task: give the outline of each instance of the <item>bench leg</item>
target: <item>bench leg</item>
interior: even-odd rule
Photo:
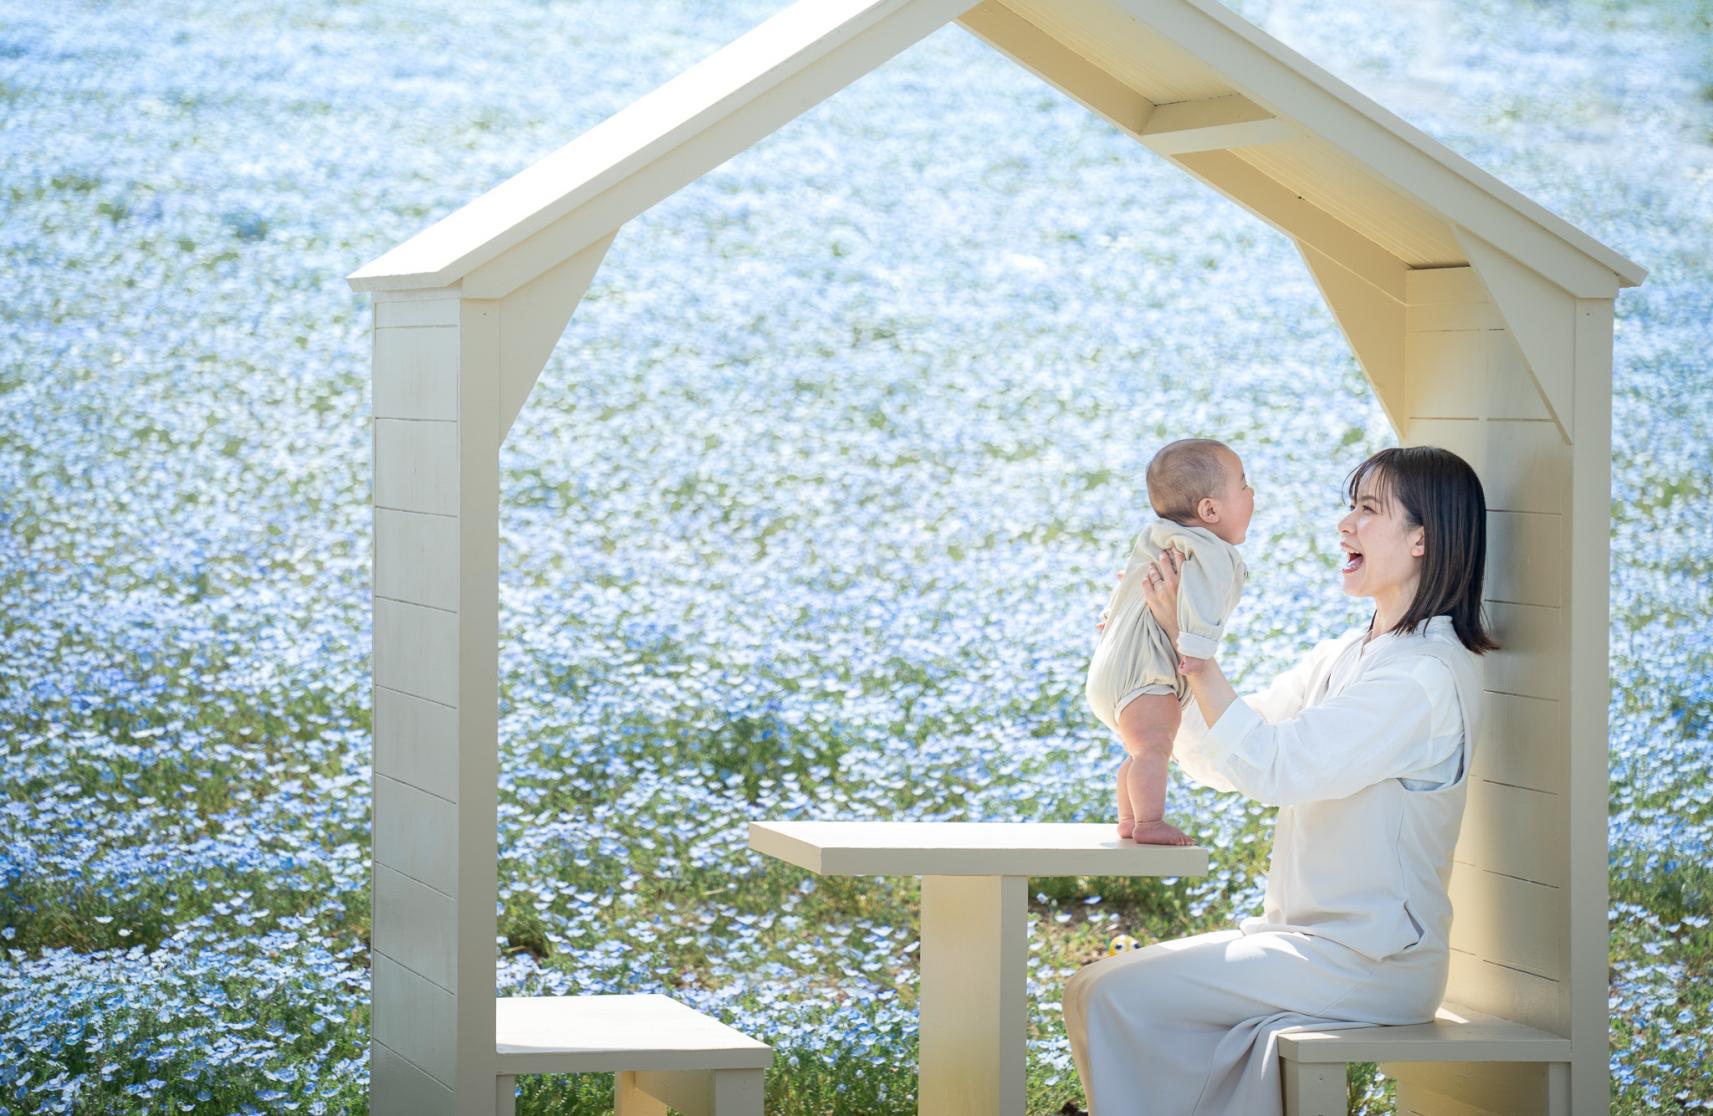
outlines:
[[[1027,878],[1015,876],[928,876],[922,877],[919,1006],[919,1074],[918,1111],[921,1116],[1024,1116],[1026,1087]]]
[[[1285,1058],[1283,1062],[1283,1085],[1286,1116],[1345,1116],[1348,1111],[1347,1092],[1347,1067],[1341,1063],[1304,1063]]]
[[[507,1075],[499,1075],[496,1080],[496,1095],[495,1110],[496,1116],[515,1116],[515,1076]]]
[[[687,1116],[763,1116],[765,1070],[758,1069],[743,1070],[639,1071],[617,1075],[615,1116],[665,1116],[668,1105]]]
[[[1569,1063],[1548,1063],[1546,1067],[1546,1104],[1548,1116],[1569,1116],[1572,1109],[1570,1094],[1570,1073],[1571,1067]]]

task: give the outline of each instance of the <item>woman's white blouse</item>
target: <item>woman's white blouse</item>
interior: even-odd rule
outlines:
[[[1243,930],[1292,929],[1333,937],[1377,959],[1414,946],[1429,936],[1443,949],[1449,939],[1450,905],[1445,895],[1462,811],[1481,693],[1480,657],[1461,646],[1447,616],[1436,616],[1411,635],[1380,635],[1364,646],[1362,628],[1319,644],[1260,694],[1242,696],[1209,727],[1194,702],[1186,706],[1173,757],[1194,781],[1280,807],[1263,914],[1241,922]]]
[[[1297,666],[1281,675],[1263,692],[1232,703],[1209,731],[1219,746],[1191,755],[1202,763],[1184,766],[1198,781],[1222,790],[1235,790],[1271,806],[1344,796],[1384,778],[1403,777],[1419,789],[1455,781],[1462,735],[1454,677],[1446,664],[1431,656],[1385,655],[1382,641],[1399,638],[1384,634],[1364,648],[1361,629],[1316,645]],[[1305,707],[1324,688],[1320,704]]]

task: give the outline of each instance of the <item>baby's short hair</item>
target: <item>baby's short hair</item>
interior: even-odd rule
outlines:
[[[1146,483],[1150,502],[1156,514],[1163,518],[1190,525],[1198,524],[1197,506],[1204,497],[1217,496],[1224,490],[1225,468],[1219,451],[1232,452],[1223,442],[1202,438],[1187,438],[1169,443],[1156,453],[1146,471]]]

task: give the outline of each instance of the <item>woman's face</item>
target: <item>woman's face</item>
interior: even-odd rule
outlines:
[[[1413,599],[1422,563],[1424,528],[1407,526],[1402,505],[1394,498],[1381,499],[1378,470],[1373,470],[1361,480],[1355,502],[1339,524],[1340,543],[1347,560],[1341,572],[1343,592],[1350,596],[1387,599],[1406,604]]]

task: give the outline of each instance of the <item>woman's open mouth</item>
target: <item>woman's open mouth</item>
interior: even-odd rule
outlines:
[[[1362,554],[1358,552],[1347,552],[1347,563],[1341,568],[1341,572],[1346,573],[1355,572],[1363,563],[1364,559]]]

